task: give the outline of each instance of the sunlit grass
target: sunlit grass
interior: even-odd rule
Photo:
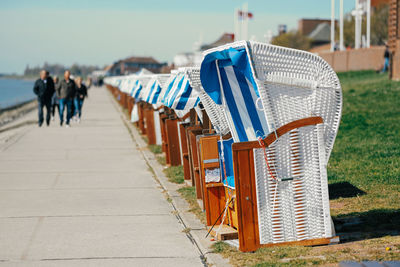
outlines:
[[[183,184],[184,182],[184,175],[183,166],[171,166],[164,170],[164,171],[169,181],[175,183],[179,184]]]

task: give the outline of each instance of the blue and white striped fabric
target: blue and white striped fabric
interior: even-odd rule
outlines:
[[[146,102],[150,103],[151,104],[156,104],[158,101],[159,95],[160,97],[161,89],[162,89],[161,86],[157,80],[155,80],[152,85],[150,91],[146,100]]]
[[[138,96],[135,98],[139,101],[145,101],[147,97],[147,95],[150,89],[152,81],[154,80],[155,76],[153,75],[140,75],[137,77],[142,87],[142,89]]]
[[[136,81],[135,81],[131,90],[131,95],[134,99],[135,97],[135,101],[139,101],[139,98],[138,100],[141,91],[143,88],[143,87],[140,81],[138,80],[140,79],[136,79]]]
[[[176,86],[177,86],[178,79],[178,75],[176,74],[172,74],[166,83],[164,87],[165,87],[165,90],[162,91],[164,91],[162,94],[161,103],[166,106],[167,106],[168,99],[171,95],[171,93],[170,92],[174,90],[172,89]]]
[[[270,132],[264,112],[257,108],[257,101],[259,98],[259,93],[246,49],[242,48],[231,48],[221,51],[212,52],[206,55],[201,65],[200,78],[205,91],[212,99],[217,104],[223,106],[234,142],[256,141],[259,136],[263,137]],[[258,101],[260,105],[262,101]]]
[[[175,110],[179,110],[188,111],[198,105],[200,101],[198,94],[198,92],[191,87],[188,78],[182,73],[177,76],[174,83],[169,92],[169,94],[164,103],[166,106]]]
[[[154,76],[153,78],[150,79],[147,83],[145,87],[142,91],[140,95],[140,97],[143,101],[147,102],[148,97],[149,99],[149,94],[151,93],[155,80]]]

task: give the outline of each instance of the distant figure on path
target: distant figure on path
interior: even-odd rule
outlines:
[[[90,77],[88,77],[86,82],[86,86],[88,90],[92,85],[93,81],[92,83],[92,78]]]
[[[58,98],[59,98],[59,102],[60,125],[61,127],[63,125],[64,117],[64,112],[65,106],[67,110],[66,121],[66,128],[70,127],[70,120],[72,116],[72,110],[73,100],[76,93],[76,86],[74,81],[70,77],[70,72],[71,71],[67,70],[64,73],[64,79],[58,83],[58,85],[56,89]]]
[[[52,121],[54,121],[55,117],[55,111],[57,107],[58,113],[59,115],[60,113],[59,100],[55,91],[54,93],[51,100],[51,107]],[[58,86],[59,80],[57,76],[55,76],[54,79],[53,78],[55,88],[59,87]],[[61,121],[61,116],[60,119]]]
[[[389,67],[389,62],[390,54],[388,45],[386,43],[386,46],[384,54],[384,63],[383,68],[381,72],[383,73],[387,71]]]
[[[44,119],[43,112],[43,107],[46,107],[46,123],[48,127],[50,123],[51,105],[51,98],[54,93],[55,88],[54,85],[53,80],[47,75],[47,71],[43,69],[40,73],[40,77],[37,81],[36,79],[33,90],[36,95],[37,95],[38,105],[38,123],[39,127],[41,127],[43,123]]]
[[[76,94],[74,99],[75,113],[74,115],[78,123],[80,122],[82,112],[82,108],[84,100],[84,99],[87,95],[87,87],[82,83],[82,79],[83,78],[79,77],[77,78],[76,79]]]

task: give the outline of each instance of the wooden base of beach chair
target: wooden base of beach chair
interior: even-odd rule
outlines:
[[[185,181],[189,181],[191,180],[190,173],[190,167],[188,147],[186,131],[187,127],[191,126],[190,125],[190,123],[180,123],[179,125],[180,139],[181,144],[182,162],[184,173],[184,177]]]
[[[177,166],[181,165],[181,160],[179,142],[179,138],[177,124],[178,120],[176,119],[166,119],[165,122],[167,142],[167,152],[169,160],[169,165],[173,166]]]
[[[197,199],[202,199],[202,193],[201,188],[199,168],[198,149],[196,140],[196,136],[202,134],[202,127],[199,125],[194,125],[196,126],[191,126],[187,128],[187,137],[189,160],[190,171],[192,183],[192,186],[195,186],[196,190],[196,195]]]
[[[128,101],[127,99],[128,103],[128,113],[130,117],[131,114],[133,109],[134,103],[134,99],[130,96],[128,94]]]
[[[148,144],[151,145],[155,145],[156,143],[156,135],[154,121],[154,111],[151,105],[146,105],[148,106],[144,107],[144,115],[146,130],[146,135],[148,140]]]
[[[163,113],[159,113],[160,123],[161,132],[162,144],[162,153],[163,151],[166,155],[167,147],[167,140],[165,126],[165,121],[168,117],[165,113],[164,111]],[[170,162],[168,161],[170,160],[166,158],[166,163]]]
[[[115,98],[117,99],[119,95],[119,89],[116,87],[114,87],[114,89],[113,93]]]
[[[217,240],[229,240],[238,239],[238,231],[235,229],[229,226],[224,224],[220,226],[218,223],[217,225],[213,226],[215,227],[211,230],[210,235],[212,236]],[[211,227],[208,227],[208,231],[210,228]]]
[[[138,126],[141,134],[146,134],[145,120],[144,117],[144,109],[143,104],[145,103],[140,102],[138,104],[137,102],[138,108],[138,114],[139,118],[138,122]]]
[[[121,106],[125,109],[127,109],[128,105],[127,98],[128,100],[128,95],[126,93],[122,92],[121,94],[121,98],[120,100]]]

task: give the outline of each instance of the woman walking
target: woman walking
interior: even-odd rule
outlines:
[[[57,107],[57,109],[59,114],[60,110],[59,105],[59,100],[55,91],[54,93],[51,100],[51,107],[52,121],[54,121],[55,117],[55,111]],[[57,88],[58,84],[59,81],[57,76],[56,75],[53,79],[55,87]]]
[[[82,79],[83,78],[79,77],[75,79],[76,85],[76,92],[74,100],[75,112],[75,118],[78,123],[80,122],[82,112],[82,108],[84,100],[84,99],[87,95],[87,87],[82,83]]]

